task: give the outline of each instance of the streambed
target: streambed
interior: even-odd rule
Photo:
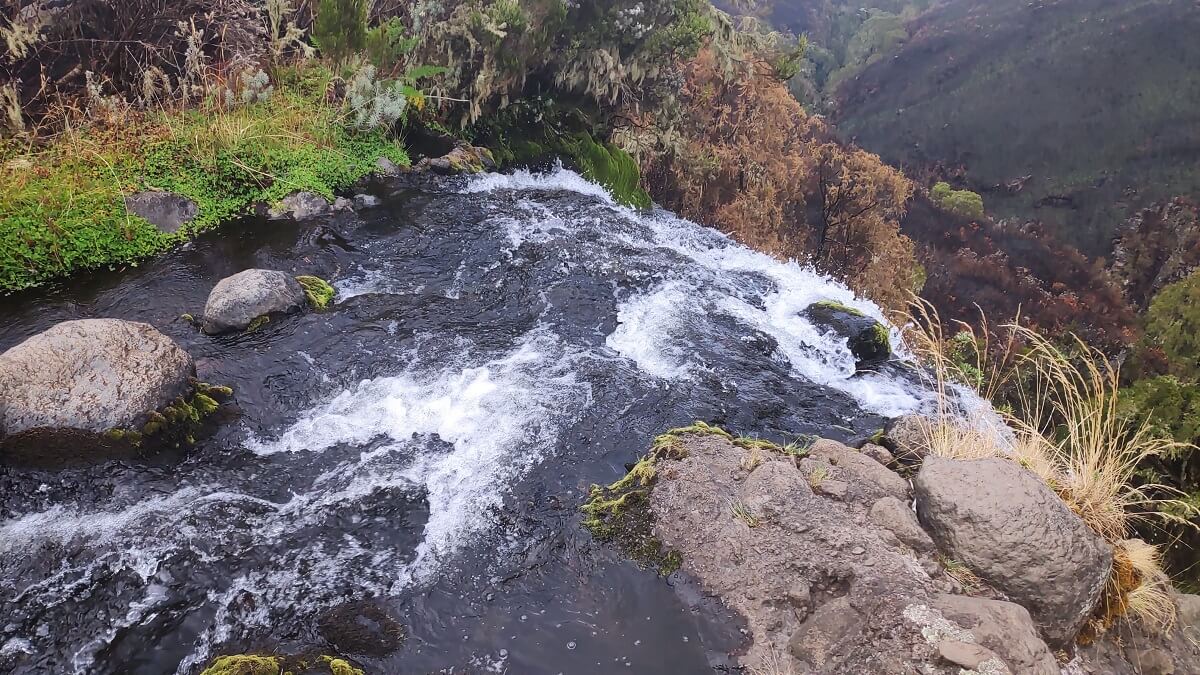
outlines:
[[[372,673],[703,673],[722,668],[742,638],[737,621],[679,577],[662,580],[593,541],[579,525],[578,507],[592,483],[610,483],[665,429],[699,419],[785,443],[804,433],[842,439],[878,428],[883,418],[916,409],[929,394],[897,368],[859,376],[844,341],[824,333],[798,314],[813,301],[834,299],[881,318],[880,311],[824,277],[738,246],[722,235],[661,211],[631,212],[572,172],[496,175],[391,188],[380,208],[300,224],[251,221],[222,229],[143,266],[0,301],[0,351],[62,320],[108,316],[152,323],[195,356],[200,379],[234,387],[235,399],[193,448],[144,460],[49,472],[0,467],[0,673],[193,674],[219,653],[330,651],[337,608],[370,606],[403,624],[405,641],[346,654]],[[250,266],[316,274],[334,280],[340,294],[330,311],[278,319],[252,333],[214,339],[200,334],[179,315],[199,312],[216,280]]]

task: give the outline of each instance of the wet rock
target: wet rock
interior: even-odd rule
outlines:
[[[126,209],[150,222],[163,233],[175,233],[198,215],[198,207],[196,203],[184,196],[172,192],[146,191],[128,195],[124,198]]]
[[[872,506],[869,514],[872,522],[876,525],[890,531],[900,541],[919,553],[932,553],[936,548],[931,538],[922,528],[913,510],[904,502],[894,497],[882,497]]]
[[[878,321],[851,307],[832,302],[818,302],[805,309],[803,313],[813,324],[831,331],[846,339],[859,368],[868,367],[888,360],[891,355],[890,337],[887,329]]]
[[[905,415],[889,421],[880,440],[880,444],[892,454],[899,463],[910,466],[919,465],[929,452],[926,441],[926,430],[931,422],[927,418],[917,415]]]
[[[322,616],[319,621],[319,633],[338,653],[373,658],[381,658],[401,649],[405,635],[404,627],[376,604],[368,600],[341,605]]]
[[[290,219],[300,221],[311,219],[329,213],[332,209],[331,204],[322,196],[309,192],[295,192],[284,197],[276,206],[269,208],[268,217],[272,220],[283,220]]]
[[[913,484],[919,518],[945,555],[959,561],[1015,601],[1028,608],[1049,643],[1058,646],[1070,643],[1095,605],[1111,567],[1113,554],[1110,546],[1090,530],[1047,486],[1017,463],[1004,459],[958,461],[932,457],[926,459]]]
[[[377,207],[381,202],[379,198],[369,194],[359,194],[352,198],[353,204],[353,208],[358,210]]]
[[[208,335],[247,330],[256,320],[275,314],[299,311],[305,306],[306,298],[303,287],[291,276],[279,271],[256,269],[249,269],[219,281],[210,294],[205,306],[202,329]]]
[[[1011,675],[1011,671],[999,658],[994,652],[976,644],[951,640],[941,641],[937,646],[940,657],[947,662],[967,670],[988,675]]]
[[[414,168],[417,171],[426,171],[442,175],[473,174],[495,169],[496,165],[491,151],[487,149],[460,142],[456,147],[444,156],[435,158],[427,158],[420,160]]]
[[[109,319],[93,319],[62,322],[0,354],[0,429],[4,433],[0,440],[6,460],[38,464],[59,462],[61,453],[76,454],[82,446],[104,450],[103,436],[116,429],[140,427],[152,413],[188,392],[195,370],[192,358],[169,338],[148,324]]]
[[[1028,611],[1019,605],[1009,602],[957,595],[937,595],[930,604],[941,616],[966,632],[949,636],[960,641],[968,641],[994,652],[1012,672],[1024,675],[1059,675],[1059,668],[1050,650],[1040,637]],[[939,627],[929,626],[930,630],[937,632]]]

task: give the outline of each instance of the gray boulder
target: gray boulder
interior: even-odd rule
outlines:
[[[0,427],[5,435],[2,442],[6,458],[23,463],[54,463],[61,459],[48,454],[79,453],[79,446],[113,430],[139,427],[150,414],[190,391],[194,368],[193,359],[173,341],[148,324],[111,319],[94,319],[62,322],[0,354]]]
[[[127,210],[147,220],[164,233],[175,233],[198,215],[198,207],[196,203],[184,196],[172,192],[146,191],[126,196],[124,200]]]
[[[935,546],[931,538],[921,527],[915,514],[907,504],[894,497],[882,497],[870,508],[869,517],[874,524],[890,532],[901,542],[920,553],[930,553],[935,550]]]
[[[926,438],[926,428],[932,421],[917,415],[904,415],[890,421],[885,428],[884,433],[880,440],[881,445],[893,454],[896,460],[905,465],[913,465],[920,464],[928,453]]]
[[[933,598],[931,606],[946,619],[969,632],[970,641],[990,651],[1000,658],[1011,672],[1023,675],[1060,675],[1059,668],[1049,648],[1039,636],[1028,611],[1015,603],[956,595],[938,595]],[[961,654],[962,650],[954,650],[952,645],[946,647]],[[945,651],[940,644],[939,649],[945,658]]]
[[[269,209],[268,216],[271,220],[284,220],[289,219],[301,221],[327,214],[332,211],[332,206],[324,197],[310,192],[296,192],[288,195],[281,200],[278,205]]]
[[[1094,607],[1110,571],[1113,558],[1112,548],[1092,531],[1038,478],[1011,460],[999,458],[965,461],[928,457],[913,483],[919,517],[945,556],[963,563],[1014,601],[1028,608],[1049,643],[1057,647],[1071,642]]]
[[[306,298],[303,288],[292,276],[278,271],[258,269],[250,269],[223,279],[212,290],[205,306],[202,327],[203,332],[212,335],[246,330],[257,319],[275,314],[299,311],[305,306]]]

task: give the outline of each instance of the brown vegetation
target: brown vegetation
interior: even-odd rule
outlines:
[[[889,307],[901,307],[908,293],[918,288],[922,275],[916,262],[912,242],[899,233],[899,223],[914,187],[901,173],[883,164],[876,156],[836,142],[823,122],[807,114],[768,64],[758,62],[728,70],[716,49],[708,48],[685,67],[678,99],[679,118],[673,127],[680,142],[643,153],[643,165],[649,190],[662,204],[692,219],[717,227],[749,245],[774,254],[803,260],[845,280],[854,289]]]

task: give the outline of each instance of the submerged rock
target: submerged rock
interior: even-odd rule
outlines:
[[[1059,646],[1071,643],[1096,604],[1112,566],[1113,554],[1111,547],[1087,527],[1042,481],[1014,461],[998,458],[966,461],[927,457],[913,484],[919,517],[945,555],[964,564],[1011,599],[1028,608],[1049,643]]]
[[[305,290],[297,280],[284,272],[259,269],[250,269],[225,278],[218,282],[210,294],[205,306],[202,327],[204,333],[211,335],[247,330],[256,322],[272,315],[300,311],[305,306],[306,298]]]
[[[165,233],[174,233],[195,218],[199,213],[198,205],[188,198],[175,193],[156,191],[144,191],[125,196],[125,205],[127,210],[145,219]]]
[[[0,354],[0,443],[6,459],[35,464],[56,463],[77,455],[84,447],[103,451],[105,438],[118,430],[142,427],[155,412],[190,392],[195,368],[192,358],[169,338],[148,324],[111,319],[93,319],[62,322]]]
[[[277,205],[270,208],[267,216],[272,220],[283,220],[290,219],[300,221],[306,220],[330,213],[333,207],[325,198],[314,193],[301,191],[290,194],[283,198]]]
[[[859,368],[868,367],[888,360],[892,354],[888,329],[879,322],[856,309],[838,303],[826,301],[815,303],[804,310],[803,315],[816,325],[829,330],[846,339]]]

